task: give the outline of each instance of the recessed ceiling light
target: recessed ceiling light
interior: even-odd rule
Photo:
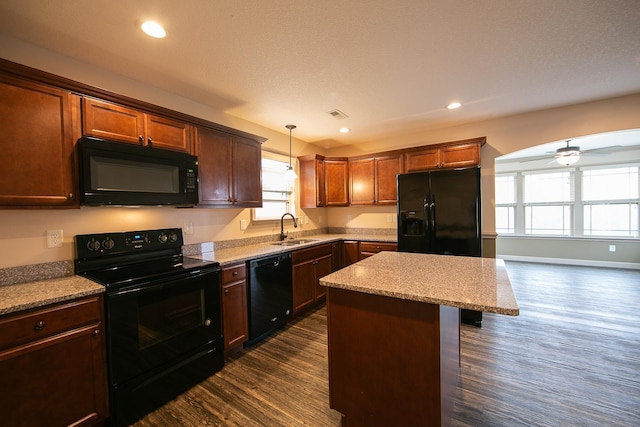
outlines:
[[[339,132],[342,133],[349,133],[351,129],[346,127],[343,127],[339,129]]]
[[[461,105],[461,103],[457,102],[451,102],[447,107],[447,109],[456,109],[460,107]]]
[[[146,21],[141,24],[141,29],[148,35],[155,38],[163,38],[166,36],[166,32],[162,26],[158,23],[154,21]]]

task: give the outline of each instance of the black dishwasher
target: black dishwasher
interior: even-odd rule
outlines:
[[[292,270],[291,253],[286,253],[249,261],[249,280],[248,284],[249,294],[248,302],[249,316],[249,340],[245,343],[245,347],[251,346],[260,341],[274,331],[283,327],[291,316],[293,307]]]

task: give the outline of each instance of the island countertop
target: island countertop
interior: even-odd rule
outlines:
[[[353,291],[402,299],[515,316],[519,315],[519,309],[503,260],[491,258],[423,254],[400,252],[381,252],[320,279],[320,285]]]

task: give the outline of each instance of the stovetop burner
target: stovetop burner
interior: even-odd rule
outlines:
[[[75,261],[76,274],[83,275],[105,286],[109,290],[133,285],[140,286],[147,282],[193,274],[201,270],[219,269],[220,263],[182,256],[182,250],[183,238],[181,229],[177,228],[139,231],[77,235],[75,239],[77,257]]]

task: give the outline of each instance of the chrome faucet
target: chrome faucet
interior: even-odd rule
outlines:
[[[284,231],[284,220],[285,216],[290,215],[293,221],[294,228],[297,228],[297,222],[294,216],[290,213],[286,213],[282,215],[281,220],[280,242],[286,239],[288,235],[288,231],[286,234]]]

